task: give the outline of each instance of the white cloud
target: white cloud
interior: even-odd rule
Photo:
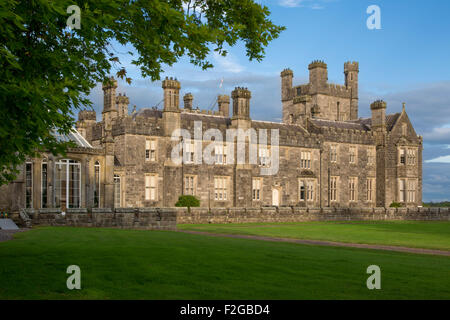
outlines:
[[[442,156],[429,160],[428,160],[424,162],[431,163],[450,163],[450,155],[446,155],[448,156]]]
[[[321,1],[313,0],[279,0],[279,5],[285,7],[289,8],[302,7],[307,7],[311,9],[318,10],[322,9],[325,7],[324,6],[316,2],[320,2]],[[326,2],[328,1],[322,0],[322,2]]]
[[[446,127],[440,127],[436,128],[433,128],[432,131],[424,133],[424,140],[428,142],[444,142],[450,143],[450,128]]]
[[[216,66],[226,72],[234,73],[238,73],[242,72],[245,68],[241,65],[239,63],[230,53],[225,57],[222,56],[216,52],[214,52],[213,56],[216,63]]]
[[[304,2],[304,0],[280,0],[279,3],[281,6],[286,7],[299,7],[302,2]]]

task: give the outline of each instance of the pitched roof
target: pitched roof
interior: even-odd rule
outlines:
[[[402,113],[397,113],[393,114],[390,114],[386,115],[386,126],[388,131],[391,131],[401,114]],[[358,121],[365,126],[370,130],[371,130],[372,123],[372,119],[370,118],[361,118],[363,119],[359,119]]]
[[[372,118],[361,118],[357,120],[345,121],[339,121],[320,119],[311,119],[312,123],[320,127],[331,127],[345,129],[352,129],[364,131],[370,131],[372,124]],[[391,131],[398,119],[401,113],[392,114],[386,115],[386,126],[388,131]]]

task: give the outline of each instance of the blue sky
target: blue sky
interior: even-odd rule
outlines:
[[[230,49],[226,59],[211,53],[210,60],[215,65],[214,69],[204,71],[189,64],[185,58],[172,67],[166,67],[162,76],[174,76],[180,80],[182,87],[181,95],[191,91],[194,96],[194,105],[204,109],[208,108],[219,93],[230,93],[235,86],[246,86],[252,91],[251,114],[253,119],[279,121],[281,116],[280,85],[279,73],[287,66],[294,71],[294,84],[307,83],[308,73],[307,66],[314,59],[324,60],[328,65],[329,82],[344,83],[343,64],[347,61],[358,61],[360,66],[360,95],[359,112],[361,117],[370,116],[369,104],[380,97],[388,103],[388,114],[400,111],[402,102],[406,102],[406,109],[418,133],[424,136],[424,201],[450,200],[450,18],[450,0],[432,0],[428,1],[406,0],[258,0],[271,10],[271,20],[288,28],[266,48],[266,58],[261,62],[248,62],[242,43]],[[155,106],[162,98],[161,83],[140,78],[140,71],[129,64],[130,58],[123,56],[121,60],[133,79],[132,85],[119,82],[119,92],[125,92],[130,98],[130,109],[135,105],[139,108]],[[369,5],[378,5],[381,10],[381,30],[369,30],[365,23],[369,16],[366,12]],[[102,93],[100,85],[90,94],[97,112],[101,116]],[[224,81],[223,88],[218,88],[222,77]]]

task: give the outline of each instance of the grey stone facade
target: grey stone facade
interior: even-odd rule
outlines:
[[[173,207],[181,194],[193,194],[200,199],[202,207],[216,208],[277,206],[366,208],[387,207],[393,202],[402,202],[407,208],[422,205],[422,138],[416,134],[405,109],[400,113],[386,115],[386,103],[378,100],[371,105],[372,118],[358,118],[358,62],[349,62],[344,64],[345,86],[327,83],[327,67],[324,62],[316,61],[309,65],[310,79],[309,84],[293,86],[293,72],[287,68],[281,74],[282,123],[259,121],[250,119],[251,93],[247,88],[236,88],[231,94],[218,96],[218,111],[193,110],[193,94],[179,95],[181,84],[175,79],[163,80],[164,104],[162,111],[155,108],[135,110],[130,114],[128,110],[129,99],[124,95],[116,95],[117,82],[113,79],[104,85],[104,107],[101,121],[97,123],[94,111],[80,111],[76,128],[91,145],[93,149],[80,158],[87,173],[82,185],[82,207],[94,207],[92,188],[95,161],[101,161],[101,192],[97,207]],[[257,164],[223,163],[226,151],[214,150],[216,164],[175,163],[171,157],[171,151],[181,142],[170,139],[174,129],[187,129],[194,138],[194,122],[201,122],[203,132],[212,128],[219,130],[225,138],[227,129],[254,129],[258,133],[265,129],[270,136],[271,129],[279,129],[279,171],[274,175],[261,176],[264,157],[257,144]],[[16,193],[24,193],[24,175],[19,186],[12,187]],[[183,151],[189,152],[189,141],[183,141]],[[39,197],[39,185],[34,189],[35,197]],[[201,141],[202,149],[212,142]],[[31,205],[38,210],[41,205],[37,202]],[[41,175],[36,168],[34,180]],[[18,194],[19,206],[24,197]],[[247,152],[250,146],[246,141]]]

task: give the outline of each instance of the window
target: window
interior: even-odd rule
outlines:
[[[300,167],[303,169],[311,169],[311,152],[309,151],[302,151],[301,154],[300,163]]]
[[[368,154],[368,164],[371,165],[375,164],[375,150],[371,148],[367,150]]]
[[[334,163],[338,162],[337,161],[337,154],[338,146],[336,145],[331,145],[330,148],[330,161]]]
[[[262,182],[263,182],[262,178],[254,178],[252,181],[252,199],[255,201],[260,201],[262,197],[261,196]]]
[[[375,200],[375,186],[376,188],[375,182],[375,178],[367,178],[366,183],[366,188],[367,194],[366,198],[368,202],[374,202]]]
[[[226,177],[216,177],[214,178],[214,182],[215,200],[219,201],[224,200],[224,201],[228,199],[227,192],[228,194],[228,178]]]
[[[340,109],[340,102],[337,102],[337,116],[336,118],[338,121],[341,120]]]
[[[194,142],[189,140],[184,143],[184,153],[183,151],[184,157],[184,163],[188,164],[188,163],[192,164],[194,161]]]
[[[196,176],[194,175],[185,175],[184,180],[184,194],[187,195],[195,195],[196,187]]]
[[[299,188],[299,200],[302,201],[314,201],[314,189],[315,181],[310,179],[299,179],[299,184],[298,182]]]
[[[33,194],[32,190],[33,186],[33,175],[32,171],[33,169],[33,165],[31,162],[27,162],[25,166],[26,171],[25,174],[25,183],[26,183],[25,187],[26,195],[26,208],[32,208],[33,206]]]
[[[41,172],[41,207],[43,208],[47,208],[48,204],[48,182],[47,184],[48,176],[48,167],[47,162],[45,159],[42,163]]]
[[[81,203],[81,165],[78,161],[66,159],[62,159],[55,163],[55,200],[56,206],[64,210],[67,208],[79,208]]]
[[[146,140],[145,161],[156,161],[156,149],[157,141],[155,140]]]
[[[350,148],[349,146],[349,162],[353,164],[356,163],[357,155],[357,148],[355,146],[351,146]]]
[[[407,201],[410,202],[415,202],[416,186],[416,182],[417,181],[409,179],[411,180],[408,180],[407,191]]]
[[[407,152],[407,164],[410,165],[415,165],[416,161],[416,151],[413,149],[408,149]]]
[[[224,144],[220,145],[216,145],[215,148],[215,164],[227,164],[227,146]]]
[[[260,165],[263,166],[270,166],[270,153],[269,149],[265,146],[260,146],[259,149],[259,155]]]
[[[400,148],[399,154],[400,164],[406,164],[406,150],[402,148],[401,150]]]
[[[119,208],[122,206],[121,203],[121,177],[118,175],[114,175],[114,206],[115,208]]]
[[[407,135],[407,125],[408,124],[404,123],[402,125],[402,135],[405,136]]]
[[[145,200],[150,201],[156,201],[157,199],[157,175],[152,174],[150,175],[146,175],[145,178]]]
[[[355,177],[350,177],[349,180],[349,190],[350,194],[349,199],[351,201],[357,201],[357,178]]]
[[[96,161],[94,167],[94,207],[100,207],[100,165],[98,161]]]
[[[400,179],[399,182],[399,202],[405,202],[406,200],[406,180],[404,179]]]
[[[337,187],[338,177],[330,177],[330,201],[337,201]]]

